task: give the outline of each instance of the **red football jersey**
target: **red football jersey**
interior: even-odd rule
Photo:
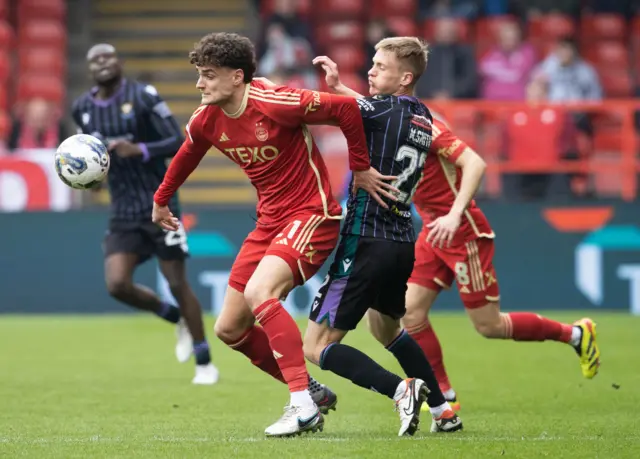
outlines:
[[[449,212],[460,188],[462,173],[455,163],[464,150],[468,148],[467,144],[456,136],[439,120],[433,119],[433,141],[424,166],[423,177],[412,200],[425,224]],[[486,217],[473,200],[465,212],[459,229],[454,239],[454,243],[466,242],[479,237],[495,237]]]
[[[349,148],[349,161],[351,170],[367,170],[370,163],[362,119],[355,99],[316,91],[267,86],[263,81],[255,80],[246,85],[243,102],[237,113],[230,114],[213,105],[201,105],[193,114],[187,126],[187,137],[168,169],[163,182],[154,196],[157,204],[164,205],[192,172],[212,145],[244,170],[258,193],[258,217],[262,224],[277,224],[287,220],[291,215],[301,212],[312,212],[330,218],[341,218],[341,207],[333,196],[326,166],[306,124],[338,124],[345,135]]]

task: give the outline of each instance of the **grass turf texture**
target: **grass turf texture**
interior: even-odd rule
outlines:
[[[327,416],[324,433],[290,439],[264,439],[263,430],[280,416],[288,397],[287,388],[252,367],[246,358],[212,339],[212,353],[222,375],[219,383],[212,387],[192,387],[193,364],[178,365],[173,355],[174,329],[152,316],[40,316],[36,317],[0,316],[0,457],[69,458],[333,458],[449,457],[456,458],[510,457],[515,458],[640,458],[640,318],[595,312],[603,361],[600,374],[591,382],[583,379],[573,350],[559,343],[517,343],[485,340],[476,334],[464,315],[434,315],[433,321],[443,346],[447,367],[461,401],[465,432],[449,435],[429,435],[429,415],[425,413],[421,430],[412,438],[397,438],[399,422],[390,399],[356,387],[338,377],[312,367],[311,373],[339,394],[338,411]],[[345,341],[369,352],[378,362],[399,373],[399,367],[390,354],[374,342],[363,325]],[[559,320],[572,320],[582,315],[552,315]],[[209,319],[206,330],[213,330]]]

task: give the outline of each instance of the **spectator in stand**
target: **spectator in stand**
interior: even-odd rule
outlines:
[[[311,53],[314,57],[316,54],[315,46],[311,32],[312,28],[308,22],[297,14],[298,0],[275,0],[273,3],[273,13],[264,21],[260,40],[258,40],[259,45],[257,51],[257,57],[258,61],[262,59],[263,55],[267,52],[268,45],[267,38],[269,27],[272,23],[278,23],[283,27],[287,36],[302,39],[311,46]]]
[[[418,97],[438,99],[455,99],[476,98],[478,79],[474,49],[470,46],[460,43],[458,38],[456,24],[452,19],[444,18],[438,20],[436,24],[434,41],[431,45],[429,64],[425,73],[417,83],[416,92]]]
[[[524,166],[546,167],[552,169],[559,159],[576,159],[576,138],[577,132],[572,118],[562,105],[545,105],[548,100],[546,83],[542,80],[533,80],[527,87],[528,107],[514,111],[507,119],[504,151],[510,160]],[[555,195],[569,193],[569,176],[563,174],[554,179],[554,174],[546,172],[505,175],[505,195],[529,200],[543,198],[549,193]]]
[[[602,99],[602,88],[597,74],[594,68],[580,57],[575,39],[568,36],[559,40],[554,51],[546,58],[534,72],[534,78],[545,80],[548,84],[548,99],[553,102],[565,102],[598,101]],[[591,135],[592,131],[591,121],[588,115],[577,113],[574,116],[579,129],[587,134]]]
[[[525,19],[528,19],[552,13],[558,14],[562,14],[578,18],[581,12],[581,0],[512,0],[511,7],[512,11]]]
[[[303,38],[289,36],[286,32],[284,25],[278,22],[273,22],[268,26],[266,35],[267,45],[267,50],[259,62],[258,69],[258,73],[266,76],[277,72],[281,72],[287,81],[295,82],[295,86],[301,86],[307,88],[314,89],[318,87],[318,77],[311,64],[312,57],[310,44]]]
[[[423,17],[438,18],[453,17],[469,19],[473,19],[477,17],[480,9],[481,0],[420,0],[420,4],[419,6]]]
[[[514,22],[507,22],[500,26],[498,37],[498,45],[481,59],[479,71],[482,80],[481,89],[481,97],[490,100],[504,100],[521,101],[525,99],[526,86],[530,79],[531,73],[536,62],[535,52],[531,45],[523,42],[519,25]]]
[[[543,61],[535,72],[535,78],[544,79],[549,83],[549,101],[558,102],[597,100],[602,100],[602,89],[596,72],[592,66],[581,58],[578,52],[577,43],[573,38],[566,37],[559,40],[554,51]]]
[[[9,150],[24,149],[36,149],[40,148],[51,149],[55,149],[59,145],[60,141],[66,137],[66,131],[59,115],[54,109],[53,104],[41,98],[35,98],[28,101],[24,107],[21,114],[14,118],[11,133],[9,137],[8,146]]]

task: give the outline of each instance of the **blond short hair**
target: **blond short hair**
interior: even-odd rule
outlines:
[[[414,76],[412,85],[416,83],[425,70],[427,65],[429,52],[429,46],[427,42],[420,38],[416,37],[390,37],[382,40],[376,44],[375,49],[376,51],[380,50],[393,53],[397,59],[407,66],[409,70]]]

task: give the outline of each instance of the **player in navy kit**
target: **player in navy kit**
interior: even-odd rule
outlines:
[[[341,238],[334,261],[324,282],[312,304],[309,323],[304,340],[306,358],[322,367],[346,378],[360,386],[386,395],[395,401],[401,420],[399,435],[411,435],[417,430],[421,406],[426,399],[433,416],[432,431],[452,432],[462,428],[462,422],[446,401],[425,355],[418,345],[399,325],[405,311],[405,293],[414,262],[415,235],[411,215],[411,201],[420,181],[427,155],[430,151],[432,138],[432,118],[428,109],[412,95],[415,84],[426,67],[428,49],[424,42],[414,37],[386,38],[376,45],[377,50],[369,76],[372,97],[363,97],[356,93],[342,92],[357,97],[364,124],[372,166],[385,176],[396,176],[393,186],[398,190],[383,206],[363,192],[352,190],[348,199],[346,220],[341,231]],[[382,325],[383,336],[376,336],[398,360],[409,379],[390,373],[360,351],[340,342],[349,330],[353,330],[367,313]],[[336,88],[330,67],[335,65],[329,58],[319,57],[313,61],[326,69],[328,86]]]
[[[72,114],[80,132],[94,136],[102,140],[110,152],[111,160],[108,182],[111,198],[110,223],[103,245],[105,257],[105,278],[108,291],[116,299],[132,307],[152,312],[170,323],[177,324],[177,336],[176,356],[180,362],[188,361],[193,352],[196,362],[195,384],[214,384],[218,378],[218,371],[212,363],[203,325],[201,307],[186,279],[185,263],[188,253],[186,234],[182,226],[176,231],[164,231],[152,223],[153,194],[162,181],[167,170],[166,161],[177,152],[183,140],[181,129],[167,106],[153,86],[125,78],[114,47],[107,44],[97,44],[88,51],[87,58],[89,69],[96,86],[82,95],[74,102]],[[137,266],[154,256],[158,257],[160,270],[167,280],[177,305],[164,302],[151,289],[133,283],[133,274]],[[180,215],[178,200],[175,196],[169,204],[174,214]]]

